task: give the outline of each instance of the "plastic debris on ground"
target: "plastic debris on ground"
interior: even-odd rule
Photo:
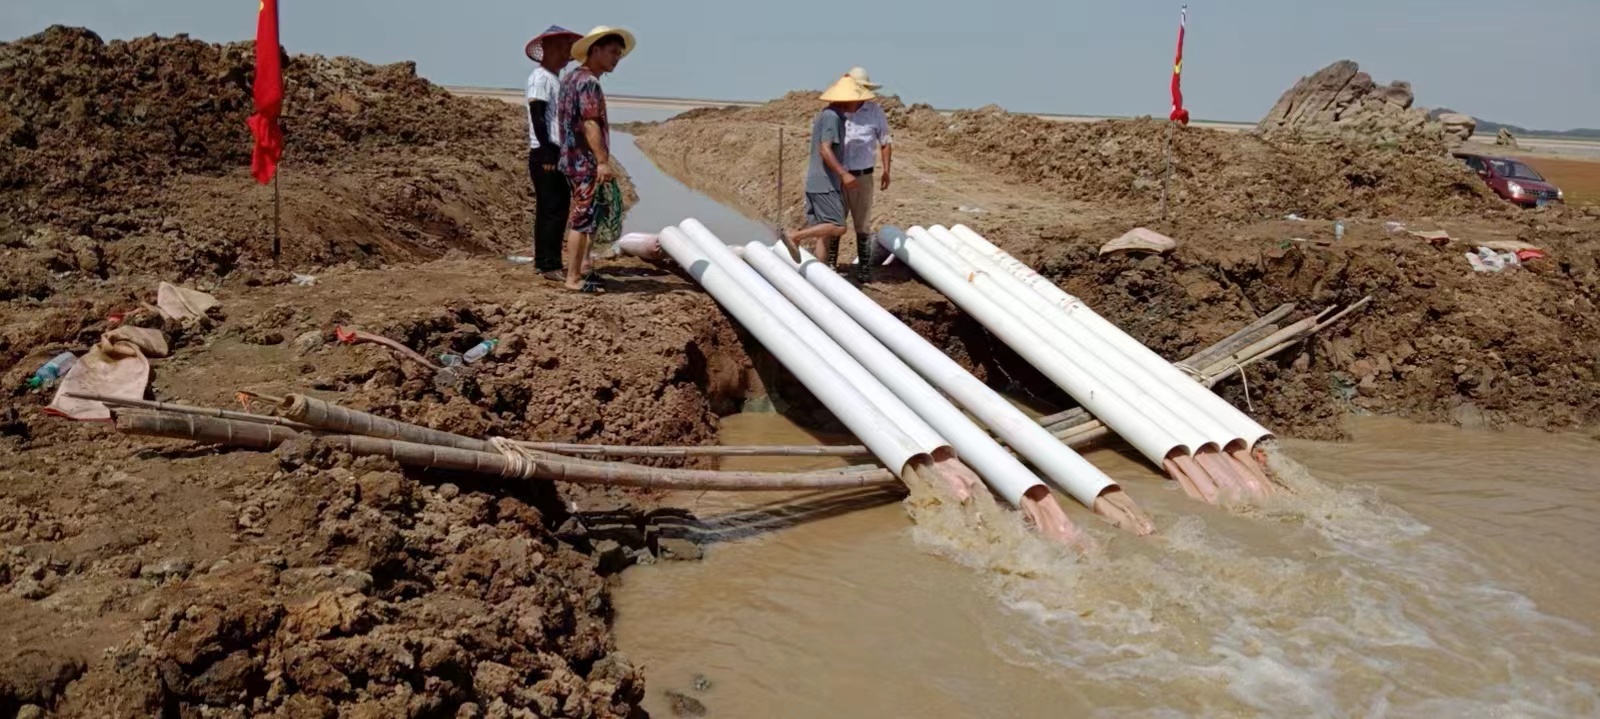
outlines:
[[[1503,271],[1508,268],[1521,266],[1521,262],[1516,252],[1509,252],[1499,253],[1487,247],[1479,247],[1476,253],[1463,253],[1474,271],[1496,273]]]
[[[315,285],[317,281],[316,277],[311,275],[295,273],[290,281],[293,285],[306,287]]]
[[[1151,253],[1160,254],[1172,251],[1176,246],[1176,241],[1171,238],[1143,227],[1138,227],[1119,237],[1108,242],[1100,248],[1099,253],[1102,256],[1113,253]]]

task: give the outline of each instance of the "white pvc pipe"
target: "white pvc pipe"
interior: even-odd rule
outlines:
[[[1186,440],[1192,448],[1214,443],[1219,448],[1238,438],[1173,388],[1168,387],[1129,358],[1119,349],[1094,333],[1082,331],[1078,326],[1062,321],[1061,312],[1039,294],[1015,281],[1013,277],[953,235],[948,229],[936,225],[926,230],[940,245],[947,263],[964,272],[982,271],[985,281],[974,285],[1033,329],[1039,337],[1069,356],[1083,359],[1082,365],[1112,387],[1125,399],[1156,411],[1145,413]]]
[[[943,458],[940,450],[950,451],[950,444],[923,419],[783,296],[733,253],[729,247],[694,218],[683,220],[678,226],[713,263],[723,268],[746,293],[775,316],[806,343],[821,360],[832,367],[880,412],[898,425],[920,450],[938,459]]]
[[[1272,432],[1226,401],[1094,311],[1079,299],[1063,291],[1052,282],[964,225],[957,225],[950,230],[955,237],[990,258],[1013,279],[1043,297],[1060,310],[1057,314],[1068,318],[1116,346],[1125,355],[1165,385],[1175,388],[1193,404],[1227,428],[1229,433],[1242,439],[1250,446],[1273,437]]]
[[[909,231],[914,243],[936,256],[947,266],[969,278],[969,285],[1004,311],[1020,321],[1031,333],[1030,341],[1043,343],[1055,349],[1078,368],[1108,389],[1111,396],[1101,398],[1104,403],[1121,402],[1132,407],[1175,438],[1177,443],[1194,453],[1212,445],[1212,440],[1202,429],[1188,422],[1165,403],[1169,398],[1159,396],[1138,382],[1130,382],[1111,365],[1111,359],[1065,335],[1041,317],[1033,316],[1021,300],[1007,289],[993,273],[966,260],[934,238],[928,229],[916,227]],[[1085,400],[1073,394],[1081,403]]]
[[[1013,505],[1020,506],[1026,493],[1043,484],[1030,471],[893,353],[771,251],[771,246],[752,240],[745,245],[743,259],[852,355],[953,445],[961,460],[976,470],[989,486]]]
[[[919,242],[897,228],[885,225],[877,235],[879,243],[987,328],[1047,377],[1067,391],[1158,467],[1174,450],[1186,455],[1193,450],[1134,406],[1118,398],[1111,389],[1058,350],[1040,341],[1027,326],[973,287],[967,276],[960,275],[937,256],[936,243],[930,239]]]
[[[828,408],[887,467],[903,479],[912,460],[927,453],[910,436],[869,401],[832,366],[820,358],[810,345],[740,287],[731,274],[717,264],[684,233],[676,227],[668,227],[659,235],[662,248],[693,277],[748,331]]]
[[[1096,498],[1118,485],[1100,470],[1063,444],[1041,426],[906,325],[808,253],[802,252],[805,262],[799,266],[799,272],[809,284],[934,385],[946,393],[1036,467],[1051,481],[1084,505],[1092,508]],[[770,248],[771,256],[792,266],[792,260],[780,245]],[[957,441],[957,448],[967,457],[966,450]]]

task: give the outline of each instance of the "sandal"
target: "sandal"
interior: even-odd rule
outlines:
[[[585,281],[580,288],[574,291],[583,294],[605,294],[606,291],[603,285],[597,282]]]
[[[554,269],[540,273],[541,278],[548,281],[565,283],[565,274],[564,270]]]

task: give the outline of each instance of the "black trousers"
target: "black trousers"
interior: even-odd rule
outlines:
[[[554,165],[557,159],[555,153],[532,149],[529,155],[529,173],[534,189],[536,204],[533,250],[535,268],[539,271],[561,270],[563,266],[562,253],[570,202],[570,191],[566,178],[557,169],[545,170],[544,164]]]

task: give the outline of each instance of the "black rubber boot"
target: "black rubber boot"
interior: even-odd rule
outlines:
[[[871,235],[864,237],[857,235],[856,239],[857,245],[857,263],[855,273],[858,284],[865,285],[870,281],[872,269],[875,263],[876,249],[875,237]]]

